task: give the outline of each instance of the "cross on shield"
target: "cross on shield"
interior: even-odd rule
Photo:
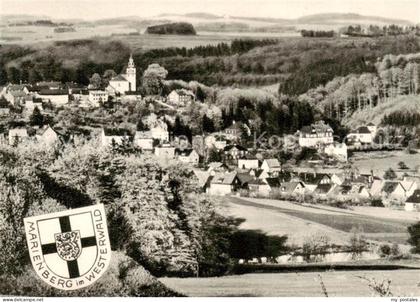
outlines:
[[[71,225],[70,220],[70,216],[63,216],[58,218],[61,233],[54,234],[55,242],[42,244],[42,252],[44,256],[55,253],[64,261],[66,261],[68,272],[69,278],[75,278],[80,276],[79,265],[77,259],[81,254],[84,248],[92,247],[96,247],[96,237],[94,236],[81,237],[80,230],[73,231]],[[63,237],[63,235],[68,235],[67,234],[75,236],[78,242],[70,241],[64,242],[58,239]],[[74,259],[67,259],[65,256],[64,249],[71,253],[72,251],[78,255],[70,258]],[[82,214],[72,216],[73,219],[80,219],[84,216]],[[85,228],[89,226],[85,226]]]
[[[102,204],[32,217],[28,217],[24,219],[29,252],[35,271],[42,280],[57,288],[68,290],[84,287],[96,281],[105,271],[110,262],[111,251],[106,221],[105,209]]]

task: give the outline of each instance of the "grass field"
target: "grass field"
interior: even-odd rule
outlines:
[[[420,296],[420,287],[416,285],[420,282],[420,270],[399,270],[397,271],[334,271],[299,273],[249,274],[210,278],[162,278],[159,280],[169,287],[189,296],[213,297],[218,296],[224,296],[287,297],[299,296],[322,297],[323,295],[318,275],[321,276],[329,296],[334,297],[372,296],[374,294],[368,286],[367,281],[360,279],[359,276],[373,278],[379,281],[384,280],[388,278],[392,280],[391,287],[391,291],[394,296]]]
[[[231,197],[224,204],[224,211],[233,216],[245,218],[246,220],[241,227],[249,229],[259,229],[273,235],[288,235],[289,239],[287,243],[301,245],[308,235],[319,233],[328,235],[333,243],[342,245],[348,243],[352,228],[360,226],[368,239],[384,242],[405,244],[408,237],[407,227],[416,221],[416,217],[409,213],[405,216],[400,211],[398,218],[387,218],[392,215],[387,212],[377,216],[373,211],[369,211],[365,214],[355,211],[343,210],[336,208],[299,205],[285,201],[263,199],[243,198],[237,198]]]
[[[374,152],[358,152],[354,154],[351,158],[352,165],[357,168],[358,168],[361,173],[370,173],[371,170],[373,170],[374,174],[382,177],[385,171],[389,168],[391,168],[398,172],[398,162],[403,161],[410,169],[414,169],[420,166],[420,153],[414,154],[409,154],[404,151],[376,151]],[[402,174],[407,171],[400,171],[399,174]]]

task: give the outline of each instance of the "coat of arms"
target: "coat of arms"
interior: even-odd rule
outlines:
[[[92,206],[61,212],[32,217],[25,218],[25,226],[30,257],[35,270],[41,279],[54,287],[65,290],[70,290],[84,287],[93,283],[105,272],[110,260],[111,252],[104,207],[100,204]]]

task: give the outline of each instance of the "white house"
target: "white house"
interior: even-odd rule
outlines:
[[[324,149],[324,153],[330,156],[335,158],[340,161],[345,162],[347,162],[348,156],[348,149],[346,144],[344,143],[334,143],[332,144],[326,145]]]
[[[274,176],[278,175],[281,171],[281,165],[277,158],[273,158],[269,159],[264,159],[262,164],[260,168],[270,176]]]
[[[355,130],[351,131],[347,136],[348,141],[354,143],[372,144],[374,136],[367,126],[361,126]]]
[[[420,211],[420,190],[415,190],[413,194],[405,201],[405,210],[408,211]]]
[[[259,167],[259,160],[254,156],[248,156],[246,155],[238,159],[238,168],[243,169],[258,169]]]
[[[210,182],[210,186],[208,190],[208,193],[212,195],[224,196],[233,193],[236,189],[239,184],[239,180],[238,180],[236,172],[230,172],[228,173],[216,173],[213,177]]]
[[[187,163],[194,165],[197,165],[199,162],[199,156],[197,152],[193,149],[176,149],[175,152],[175,154],[178,160],[182,162]]]
[[[10,129],[8,135],[9,145],[12,145],[17,144],[23,142],[29,138],[28,133],[26,128],[13,128],[15,129]]]
[[[302,147],[315,147],[319,145],[325,145],[333,143],[333,129],[329,125],[324,123],[324,121],[320,121],[309,126],[305,126],[298,132],[299,138],[299,145]]]
[[[60,140],[58,134],[48,125],[46,125],[39,129],[36,134],[36,140],[41,144],[47,147],[52,147],[57,144]]]
[[[168,133],[166,124],[163,123],[154,128],[150,129],[151,137],[158,140],[162,142],[168,142],[169,140],[169,131]]]
[[[280,188],[280,192],[286,194],[303,194],[305,191],[305,185],[301,182],[297,181],[293,181],[291,182],[285,182],[281,184]]]
[[[111,94],[119,93],[120,94],[124,94],[128,92],[136,91],[136,70],[134,62],[132,57],[130,54],[130,56],[127,68],[125,74],[121,74],[114,77],[109,81],[109,84],[106,90]]]
[[[41,98],[43,100],[42,101],[46,102],[50,101],[53,105],[60,106],[67,104],[69,101],[69,97],[68,90],[64,89],[42,89],[37,93],[37,97]]]
[[[161,160],[165,160],[174,159],[175,157],[175,147],[172,146],[168,143],[164,143],[154,148],[154,154]]]
[[[130,137],[128,130],[124,129],[114,128],[104,128],[102,129],[101,138],[101,145],[104,147],[108,147],[114,145],[114,144],[121,145],[125,140],[128,141]]]
[[[89,90],[89,94],[88,99],[91,104],[91,106],[95,107],[99,107],[100,105],[100,103],[106,102],[108,99],[108,92],[100,90]]]
[[[190,91],[185,89],[176,89],[178,90],[174,90],[170,93],[169,94],[167,98],[169,103],[180,106],[183,106],[189,102],[194,100],[195,99],[195,95]]]
[[[153,150],[153,139],[151,135],[150,131],[136,131],[134,138],[134,146],[146,151],[147,150]]]

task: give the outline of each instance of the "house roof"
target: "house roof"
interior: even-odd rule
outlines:
[[[19,84],[12,84],[8,86],[7,85],[7,89],[10,91],[22,91],[26,86],[27,85]]]
[[[260,179],[253,179],[249,181],[248,184],[251,185],[267,185],[267,184],[264,180]]]
[[[10,93],[13,97],[17,98],[15,97],[25,97],[27,94],[25,92],[18,90],[13,90],[15,91],[10,91]]]
[[[308,172],[306,173],[300,173],[298,176],[300,180],[306,184],[319,184],[320,181],[325,177],[331,178],[330,177],[328,174],[322,173],[312,173]]]
[[[276,187],[280,187],[280,182],[278,178],[267,178],[265,179],[268,185],[273,188]]]
[[[246,154],[242,156],[238,159],[245,160],[258,160],[256,156],[254,155],[248,154]]]
[[[396,189],[400,184],[399,182],[394,182],[388,181],[387,183],[386,181],[382,188],[382,191],[389,194],[395,191]]]
[[[371,132],[366,126],[362,126],[356,129],[357,130],[352,131],[352,133],[363,134],[371,134]]]
[[[313,124],[309,126],[305,126],[301,128],[300,132],[308,134],[318,133],[333,132],[333,130],[329,125],[324,123],[323,121],[319,121],[319,122]]]
[[[227,152],[233,149],[234,148],[235,148],[241,151],[247,151],[247,149],[246,148],[241,146],[237,144],[233,144],[235,145],[229,145],[224,148],[224,151],[228,151]]]
[[[68,90],[66,89],[41,89],[39,92],[40,95],[68,95]]]
[[[179,148],[175,149],[175,154],[179,156],[190,156],[191,154],[194,150],[195,149],[177,149]]]
[[[118,75],[112,78],[110,81],[127,81],[127,80],[124,76],[120,74],[121,75]]]
[[[37,86],[43,86],[47,87],[52,88],[52,87],[56,89],[60,87],[61,87],[61,82],[55,81],[42,81],[37,83]]]
[[[135,139],[153,139],[152,136],[151,131],[136,131],[135,135]]]
[[[237,173],[237,176],[241,185],[242,185],[249,183],[252,179],[253,181],[254,177],[248,173]]]
[[[377,126],[373,123],[371,122],[366,125],[368,126]]]
[[[281,165],[277,158],[272,158],[270,159],[266,159],[264,160],[267,164],[269,168],[276,168],[281,167]]]
[[[300,184],[303,186],[305,186],[300,182],[284,182],[286,183],[282,183],[280,187],[282,192],[291,193],[293,193],[297,186]]]
[[[127,129],[119,128],[105,128],[107,127],[103,128],[105,136],[126,136],[130,135],[130,133]]]
[[[406,203],[416,203],[420,204],[420,189],[416,189],[412,195],[406,200]]]
[[[16,137],[16,136],[19,137],[26,137],[28,136],[27,129],[25,128],[13,128],[15,129],[10,129],[9,132],[9,136]]]
[[[223,163],[219,162],[212,162],[208,164],[208,168],[215,169],[225,166]]]
[[[57,134],[55,130],[54,132],[54,128],[53,130],[49,125],[44,125],[44,126],[39,129],[38,128],[37,134],[40,135],[44,135],[47,130],[53,131],[53,132]]]
[[[210,174],[209,172],[200,170],[195,170],[193,171],[198,180],[198,186],[202,188],[203,187],[207,185],[211,175]]]
[[[237,175],[237,173],[235,172],[232,172],[228,173],[216,173],[211,181],[211,183],[216,183],[221,184],[232,185]]]
[[[332,184],[319,184],[316,188],[314,192],[320,194],[326,194],[330,192],[334,185]]]

